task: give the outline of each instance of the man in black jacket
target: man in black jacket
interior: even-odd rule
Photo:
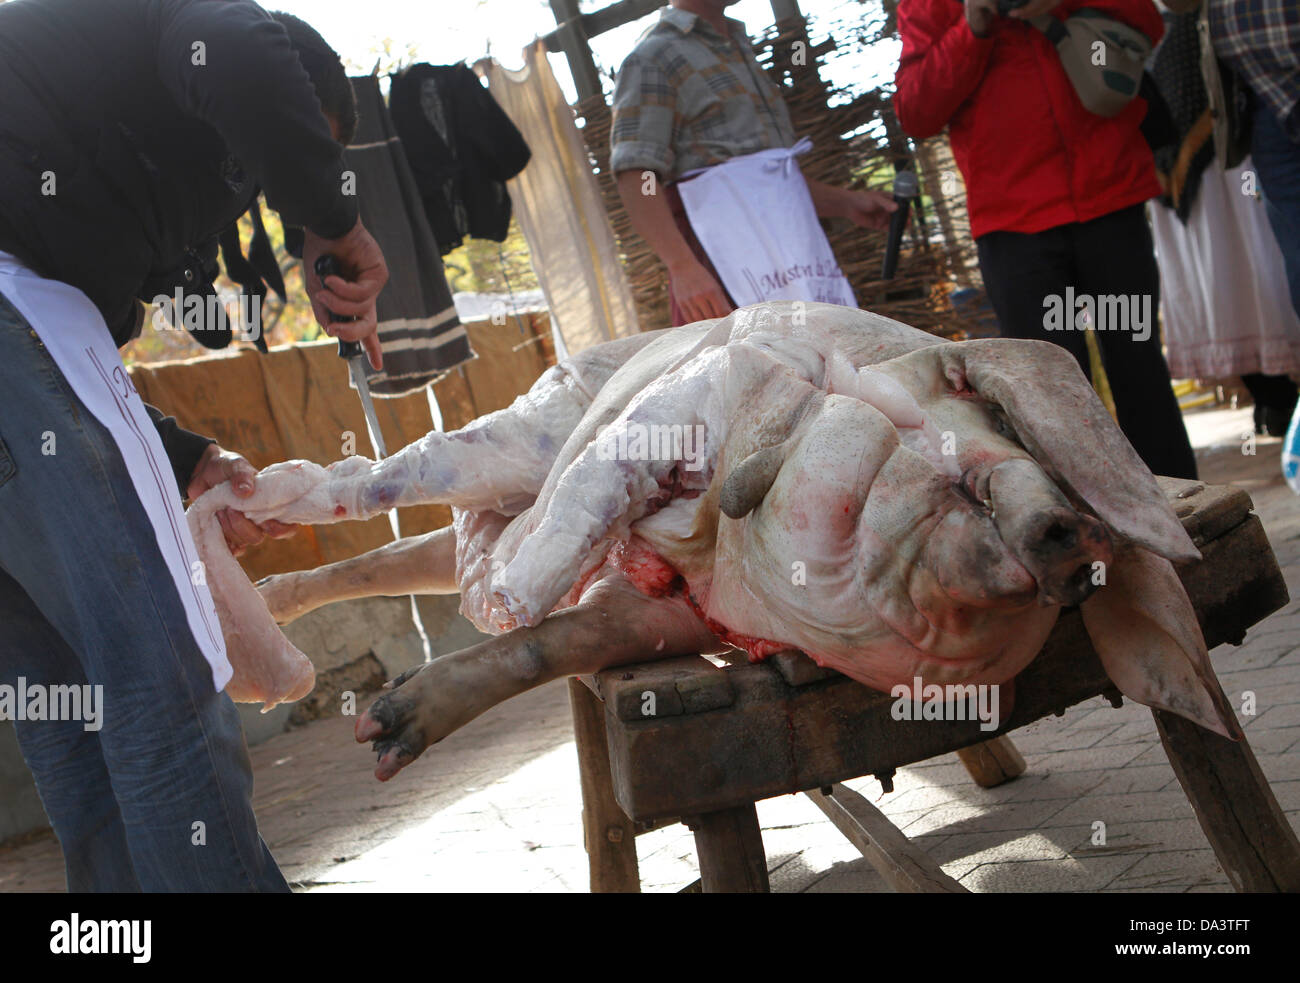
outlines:
[[[342,163],[342,147],[356,122],[351,93],[339,58],[309,26],[287,15],[270,15],[249,0],[13,0],[0,6],[0,715],[15,718],[19,741],[64,852],[71,890],[286,890],[286,883],[258,834],[251,807],[251,774],[234,705],[219,691],[231,674],[179,501],[229,479],[238,493],[252,494],[254,469],[243,459],[142,405],[113,350],[140,332],[144,301],[174,285],[186,293],[210,290],[205,246],[264,193],[286,225],[304,229],[306,270],[326,251],[339,258],[347,278],[305,276],[315,315],[332,335],[361,342],[378,368],[375,300],[388,275],[381,252],[361,224]],[[229,509],[222,518],[230,545],[237,550],[287,527],[259,527]],[[176,484],[161,480],[164,451]],[[331,314],[356,320],[331,325]]]

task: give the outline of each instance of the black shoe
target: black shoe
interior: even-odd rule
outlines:
[[[1258,419],[1262,421],[1262,430],[1257,423],[1257,433],[1274,437],[1284,437],[1290,423],[1291,413],[1285,410],[1271,407],[1265,407],[1258,411]]]

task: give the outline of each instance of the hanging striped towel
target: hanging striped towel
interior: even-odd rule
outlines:
[[[466,331],[459,321],[437,247],[399,138],[397,137],[375,76],[351,78],[359,117],[357,135],[345,151],[345,167],[355,173],[361,219],[383,251],[391,277],[377,300],[378,334],[382,347],[384,368],[377,372],[365,365],[371,391],[374,396],[401,396],[419,389],[445,371],[474,358]]]

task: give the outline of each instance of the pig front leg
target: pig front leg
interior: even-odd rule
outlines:
[[[560,450],[590,404],[590,397],[566,369],[556,366],[544,373],[528,392],[516,398],[510,407],[480,417],[461,429],[448,433],[433,431],[384,460],[373,464],[364,474],[340,487],[336,498],[348,512],[347,518],[368,518],[396,507],[424,504],[445,504],[468,509],[488,509],[513,514],[529,506],[543,485]]]
[[[455,576],[455,535],[451,526],[417,537],[405,538],[348,559],[313,569],[268,577],[258,582],[257,587],[277,624],[286,625],[312,610],[334,602],[365,597],[417,594],[453,594],[458,592]]]
[[[411,669],[388,684],[392,691],[381,696],[358,720],[354,732],[358,742],[372,741],[379,760],[374,774],[381,782],[389,779],[428,748],[496,704],[556,678],[599,671],[610,666],[720,650],[725,647],[681,598],[649,598],[637,591],[620,574],[611,572],[586,592],[579,604],[551,615],[535,628],[521,628]]]
[[[272,465],[258,474],[258,486],[264,493],[258,500],[247,502],[245,514],[256,523],[273,518],[292,523],[319,524],[368,519],[398,507],[426,504],[444,504],[475,510],[488,509],[514,515],[528,507],[541,489],[562,446],[592,401],[583,384],[566,368],[557,365],[543,374],[530,390],[506,408],[480,417],[461,429],[447,433],[433,431],[379,462],[355,455],[324,468],[302,460]]]

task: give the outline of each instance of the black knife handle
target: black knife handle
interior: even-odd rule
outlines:
[[[331,276],[343,276],[342,268],[337,258],[330,254],[322,254],[315,262],[314,266],[316,274],[323,284],[326,277]],[[338,357],[347,359],[362,355],[360,342],[338,339]],[[347,322],[355,320],[355,317],[337,315],[330,311],[330,322]]]

